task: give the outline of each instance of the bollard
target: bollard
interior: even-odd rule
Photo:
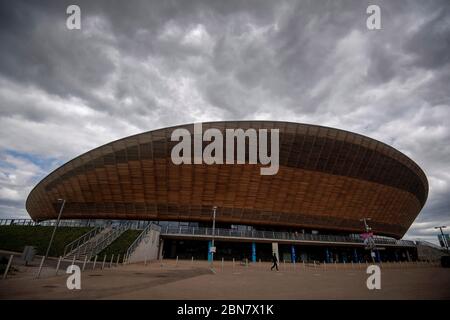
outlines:
[[[83,272],[85,269],[85,268],[87,261],[87,257],[86,255],[83,263],[82,270]]]
[[[233,273],[235,270],[235,258],[233,258],[232,263],[233,269]]]
[[[109,268],[113,267],[112,266],[113,260],[114,258],[114,254],[112,254],[111,259],[109,264]]]
[[[37,274],[36,278],[39,278],[40,276],[43,265],[45,258],[45,256],[43,256],[41,260],[40,265],[38,270],[38,274]]]
[[[98,256],[96,255],[94,259],[93,268],[92,270],[95,270],[95,268]]]
[[[224,267],[224,259],[222,256],[221,266],[221,270],[223,273]]]
[[[147,253],[144,258],[144,266],[148,265],[147,264]]]
[[[324,259],[324,269],[326,272],[326,261]]]
[[[246,267],[247,269],[249,265],[248,261],[248,258],[246,258]]]
[[[104,268],[106,259],[106,255],[104,255],[104,257],[101,269],[102,271]]]
[[[283,259],[283,270],[286,271],[285,259]]]
[[[9,270],[12,263],[12,261],[14,257],[14,255],[10,255],[10,257],[6,268],[3,275],[3,279],[6,279],[7,278],[7,274]]]
[[[260,270],[262,268],[261,259],[259,259],[259,264]]]
[[[117,259],[116,263],[116,267],[120,266],[119,265],[120,255],[119,253]]]
[[[362,268],[361,263],[362,262],[358,261],[359,265],[359,269],[361,269]]]
[[[352,266],[352,271],[354,268],[354,264],[352,260],[351,264]]]
[[[302,259],[303,269],[304,271],[306,269],[305,265],[305,261],[303,260]]]
[[[314,269],[316,269],[316,261],[314,259]]]
[[[335,270],[337,270],[337,263],[338,262],[334,261],[335,266]]]
[[[178,256],[176,256],[176,262],[175,267],[177,267],[178,263]]]
[[[191,260],[191,266],[193,266],[194,262],[194,258],[192,255]]]
[[[344,259],[343,263],[344,271],[346,268],[346,262]]]
[[[56,275],[58,275],[59,267],[60,267],[60,263],[62,259],[62,256],[60,256],[58,260],[58,262],[56,268]]]

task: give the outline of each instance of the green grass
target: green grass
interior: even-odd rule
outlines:
[[[101,252],[99,253],[97,261],[103,261],[104,256],[106,255],[106,261],[110,261],[112,253],[115,256],[114,261],[116,263],[117,255],[120,254],[120,263],[123,259],[123,257],[126,252],[131,244],[132,244],[142,231],[143,230],[127,230],[118,238],[114,241],[106,248]]]
[[[53,229],[53,227],[45,226],[14,226],[0,226],[0,249],[19,252],[22,252],[25,246],[28,245],[35,246],[38,255],[44,255],[49,243]],[[63,254],[64,248],[67,244],[93,229],[89,227],[59,227],[56,232],[52,246],[49,253],[49,256],[59,256]]]

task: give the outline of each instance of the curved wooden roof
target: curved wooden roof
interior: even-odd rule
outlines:
[[[218,206],[217,221],[253,225],[302,227],[354,232],[360,232],[362,228],[359,218],[370,217],[372,228],[376,233],[400,238],[408,229],[425,203],[428,193],[428,184],[425,174],[411,159],[388,145],[361,135],[341,130],[313,125],[284,122],[256,121],[203,122],[203,131],[209,128],[228,129],[280,129],[280,167],[277,175],[260,175],[260,164],[222,165],[174,165],[170,157],[171,149],[177,142],[170,141],[171,132],[177,128],[186,128],[193,134],[193,124],[161,129],[132,136],[112,142],[92,150],[70,161],[47,176],[31,191],[26,203],[27,211],[34,220],[55,219],[59,206],[57,198],[66,198],[66,206],[62,218],[135,219],[194,221],[211,221],[211,206]]]

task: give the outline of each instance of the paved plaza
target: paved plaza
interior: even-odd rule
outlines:
[[[212,271],[206,261],[170,261],[142,264],[120,265],[102,270],[97,267],[94,271],[88,265],[81,277],[81,290],[68,290],[66,284],[68,275],[61,271],[56,277],[51,265],[47,267],[40,279],[33,278],[38,266],[22,267],[7,279],[0,281],[0,299],[7,299],[450,299],[450,269],[445,269],[435,265],[423,263],[397,264],[382,264],[381,269],[381,290],[368,290],[366,284],[367,277],[365,264],[330,264],[326,265],[302,264],[280,264],[280,271],[270,271],[270,263],[260,263],[250,264],[226,262],[216,262]]]

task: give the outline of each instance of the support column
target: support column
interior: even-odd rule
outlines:
[[[278,243],[274,242],[273,242],[272,245],[272,255],[274,252],[276,256],[278,260],[279,262],[280,260],[279,254]]]
[[[409,262],[411,262],[411,258],[410,255],[409,250],[406,249],[406,254],[408,263]]]
[[[161,260],[163,257],[163,251],[164,243],[164,239],[161,238],[159,244],[158,256],[158,260]]]
[[[378,263],[381,262],[381,255],[379,250],[377,250],[375,251],[376,255],[376,258]]]
[[[212,252],[211,254],[210,249],[212,246],[212,240],[209,240],[208,243],[208,262],[211,262],[212,260]]]
[[[291,245],[291,262],[294,263],[296,262],[296,254],[295,245]]]
[[[254,242],[252,242],[252,253],[251,260],[254,264],[256,261],[256,243]]]
[[[353,255],[354,255],[353,260],[355,262],[359,262],[358,253],[357,255],[357,250],[358,249],[354,248]]]

